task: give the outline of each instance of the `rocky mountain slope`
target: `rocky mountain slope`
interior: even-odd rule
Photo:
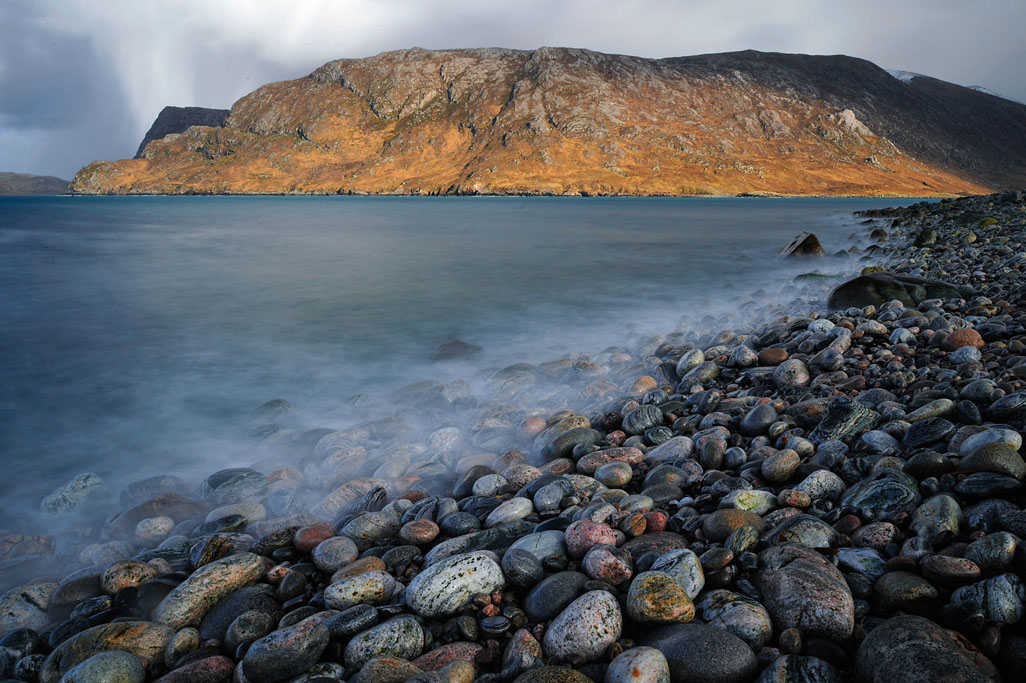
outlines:
[[[46,176],[24,173],[0,172],[0,196],[37,195],[56,195],[68,193],[69,181],[53,176]]]
[[[71,188],[80,193],[346,193],[731,194],[748,192],[806,195],[927,195],[972,192],[1026,185],[1026,106],[928,77],[900,80],[868,61],[847,57],[744,52],[653,60],[564,48],[543,48],[531,51],[488,49],[432,51],[414,49],[330,62],[302,79],[267,84],[236,102],[223,126],[198,125],[144,144],[139,159],[92,163],[78,173]]]
[[[154,140],[162,139],[168,135],[182,133],[192,126],[219,127],[223,126],[231,110],[196,107],[186,107],[166,106],[161,111],[145,135],[134,158],[141,158],[147,145]]]

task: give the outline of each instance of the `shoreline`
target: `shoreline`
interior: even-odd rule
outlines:
[[[706,194],[643,194],[587,193],[565,194],[549,192],[501,193],[475,192],[368,192],[360,191],[338,192],[285,192],[271,193],[259,192],[249,193],[188,191],[180,193],[153,193],[117,192],[99,193],[71,192],[45,196],[96,197],[311,197],[401,197],[434,198],[596,198],[705,199],[930,199],[938,200],[970,197],[978,195],[942,193],[931,195],[871,194],[867,195],[847,194],[823,194],[791,195],[770,193]]]
[[[470,434],[442,425],[423,440],[403,436],[394,417],[339,431],[290,432],[283,424],[288,403],[270,401],[253,431],[270,447],[261,468],[217,472],[199,486],[167,476],[126,488],[120,516],[77,524],[83,542],[54,554],[53,539],[2,537],[7,582],[22,573],[27,583],[0,598],[17,616],[0,617],[0,632],[19,625],[47,635],[16,652],[48,682],[93,654],[94,666],[112,666],[98,650],[123,648],[150,667],[146,679],[188,680],[210,670],[244,681],[287,680],[315,666],[328,680],[365,680],[391,666],[432,681],[420,670],[443,669],[447,681],[628,680],[631,666],[677,678],[683,670],[748,681],[760,670],[831,680],[852,669],[888,681],[923,674],[888,659],[888,631],[919,629],[905,645],[969,676],[1018,675],[1026,642],[1013,628],[1024,612],[1026,547],[999,534],[1026,537],[1022,486],[1026,465],[1017,453],[1026,416],[1026,338],[1023,331],[1023,194],[1005,193],[867,212],[891,250],[890,272],[938,277],[958,287],[992,278],[964,303],[926,299],[942,287],[873,274],[850,295],[879,300],[837,312],[815,311],[752,329],[746,341],[734,330],[704,336],[671,334],[633,349],[538,371],[509,366],[491,379],[493,397],[465,396],[452,387],[405,398],[435,411],[470,411],[481,418]],[[545,373],[572,391],[594,393],[594,409],[573,414],[557,408],[562,396],[520,407],[515,400]],[[98,486],[87,478],[54,498],[54,506],[84,507]],[[979,628],[962,632],[966,645],[937,648],[946,627],[979,613]],[[135,641],[113,633],[125,619],[138,625]],[[906,307],[884,304],[894,294],[910,296]],[[1000,269],[986,265],[983,255],[1005,259]],[[555,664],[572,664],[579,674],[551,670]]]

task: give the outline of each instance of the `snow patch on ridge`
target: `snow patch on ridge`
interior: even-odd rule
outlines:
[[[966,86],[973,90],[989,95],[1003,99],[1021,104],[1026,104],[1026,102],[1006,96],[983,86],[975,85]]]
[[[924,76],[922,74],[900,70],[886,69],[887,73],[896,79],[905,83],[911,82],[915,78]]]

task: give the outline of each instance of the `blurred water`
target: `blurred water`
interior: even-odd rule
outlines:
[[[681,322],[729,313],[760,287],[773,298],[790,277],[813,266],[774,258],[780,247],[802,229],[816,232],[829,252],[846,247],[857,221],[850,212],[896,201],[831,199],[624,199],[510,198],[63,197],[57,198],[0,198],[0,374],[0,513],[38,499],[78,472],[93,471],[113,481],[199,465],[209,471],[246,459],[237,442],[241,417],[265,400],[282,396],[301,407],[310,425],[346,426],[354,421],[345,398],[357,393],[379,394],[416,380],[478,374],[485,368],[553,359],[572,352],[594,353],[647,332],[669,332]],[[431,363],[435,346],[454,337],[484,347],[480,356],[466,363]]]

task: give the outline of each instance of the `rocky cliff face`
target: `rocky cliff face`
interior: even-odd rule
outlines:
[[[867,61],[842,56],[824,57],[746,52],[655,60],[561,48],[528,51],[489,49],[433,51],[414,49],[330,62],[303,79],[267,84],[236,102],[223,127],[197,125],[146,144],[139,159],[92,163],[77,174],[72,190],[87,193],[392,193],[712,194],[759,193],[845,195],[925,195],[984,191],[992,188],[1026,185],[1026,106],[922,76],[905,83]]]
[[[160,112],[141,142],[134,159],[141,158],[147,145],[154,140],[163,139],[168,135],[182,133],[192,126],[219,127],[223,126],[231,110],[196,107],[186,107],[166,106]]]
[[[53,176],[45,176],[22,173],[0,172],[0,196],[37,195],[58,195],[68,193],[69,181]]]

